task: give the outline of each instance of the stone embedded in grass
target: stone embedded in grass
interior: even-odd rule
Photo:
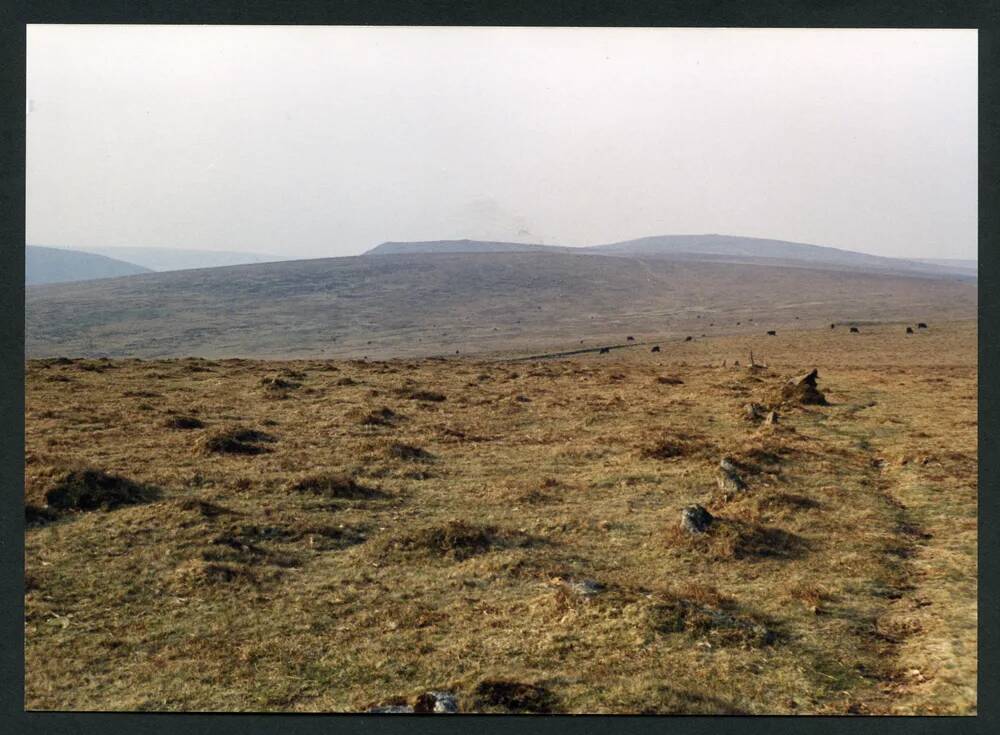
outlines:
[[[594,597],[607,589],[604,584],[592,579],[579,579],[556,577],[551,581],[562,588],[578,596],[586,598]]]
[[[739,475],[738,468],[729,458],[723,457],[719,465],[719,474],[717,478],[717,482],[720,489],[725,492],[741,492],[747,489],[747,484]]]
[[[414,709],[412,706],[404,704],[391,704],[389,705],[379,705],[371,707],[366,710],[366,713],[387,714],[410,714],[414,713]]]
[[[445,714],[457,713],[459,709],[456,697],[453,693],[444,691],[429,691],[420,695],[416,698],[412,707],[412,712],[424,714],[426,713]]]
[[[828,405],[826,398],[817,388],[818,370],[814,368],[808,373],[790,380],[782,387],[781,394],[782,400],[789,403],[796,403],[808,405]]]
[[[696,504],[682,509],[681,520],[681,527],[690,533],[705,533],[710,527],[715,518],[701,505]]]
[[[101,509],[110,510],[121,506],[147,502],[159,497],[158,489],[120,476],[109,474],[97,469],[88,468],[64,472],[45,493],[45,502],[49,507],[61,510],[83,511]]]

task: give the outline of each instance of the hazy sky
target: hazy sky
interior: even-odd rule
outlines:
[[[308,257],[356,254],[383,241],[466,237],[574,245],[597,244],[656,234],[723,233],[794,240],[893,256],[975,258],[977,238],[977,39],[975,31],[262,27],[36,26],[28,28],[27,127],[27,242],[71,247],[146,246],[254,251]]]

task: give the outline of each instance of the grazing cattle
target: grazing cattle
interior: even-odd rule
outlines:
[[[660,352],[660,346],[656,345],[651,348],[651,352],[656,353]]]
[[[926,323],[921,322],[917,325],[919,329],[924,329],[928,328]]]
[[[610,352],[610,348],[606,347],[603,347],[599,349],[599,354],[607,354]]]
[[[912,328],[912,327],[907,326],[909,327],[906,327],[906,333],[909,334],[913,334],[914,332]]]
[[[691,336],[687,336],[685,339],[685,343],[686,342],[692,341],[693,338]]]
[[[767,333],[767,335],[772,336],[776,336],[776,331],[774,330],[768,330]]]
[[[850,327],[850,333],[859,333],[859,329],[856,327]]]
[[[630,335],[626,337],[627,341],[635,341],[635,337]]]
[[[830,326],[831,329],[835,329],[835,326],[837,326],[833,323],[831,323]]]

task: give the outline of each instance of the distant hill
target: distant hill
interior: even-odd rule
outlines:
[[[95,254],[66,249],[36,246],[26,246],[25,255],[25,284],[29,286],[45,284],[109,278],[152,272],[148,268],[130,262]]]
[[[179,249],[148,247],[108,247],[106,248],[82,248],[87,252],[94,253],[135,263],[154,271],[167,271],[237,265],[288,260],[285,256],[248,252],[237,252],[191,249]]]
[[[963,264],[947,261],[908,260],[878,256],[829,247],[779,240],[710,234],[700,235],[670,235],[649,237],[603,245],[576,247],[467,240],[411,242],[386,242],[368,251],[364,255],[518,252],[571,252],[579,254],[655,257],[782,266],[846,269],[874,269],[898,273],[936,273],[969,274],[969,269]]]
[[[577,249],[568,247],[506,242],[483,241],[463,239],[455,240],[400,242],[385,242],[367,251],[364,255],[384,255],[434,253],[485,253],[508,252],[557,252]]]
[[[304,260],[147,274],[97,283],[52,284],[29,289],[26,299],[26,352],[31,357],[51,356],[362,357],[378,358],[482,353],[521,354],[621,342],[627,337],[683,340],[685,336],[728,334],[763,337],[763,330],[827,326],[830,322],[915,321],[935,322],[976,316],[976,278],[945,275],[899,274],[870,270],[839,270],[665,258],[542,251],[412,254]]]
[[[964,259],[920,259],[921,262],[965,270],[972,272],[978,272],[978,260]]]

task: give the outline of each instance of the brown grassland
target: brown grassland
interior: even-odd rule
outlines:
[[[462,711],[585,713],[975,714],[977,666],[977,331],[973,320],[906,333],[902,324],[736,336],[642,344],[605,354],[519,361],[499,357],[374,361],[143,360],[33,360],[26,365],[25,705],[30,709],[240,711],[359,711],[437,690],[454,691]],[[785,380],[815,367],[829,405],[777,404]],[[699,502],[717,519],[704,535],[680,530],[680,510]],[[716,484],[723,456],[733,459],[748,487],[728,493]],[[747,421],[744,407],[751,401],[778,408],[777,424]],[[748,348],[767,368],[747,369]]]

